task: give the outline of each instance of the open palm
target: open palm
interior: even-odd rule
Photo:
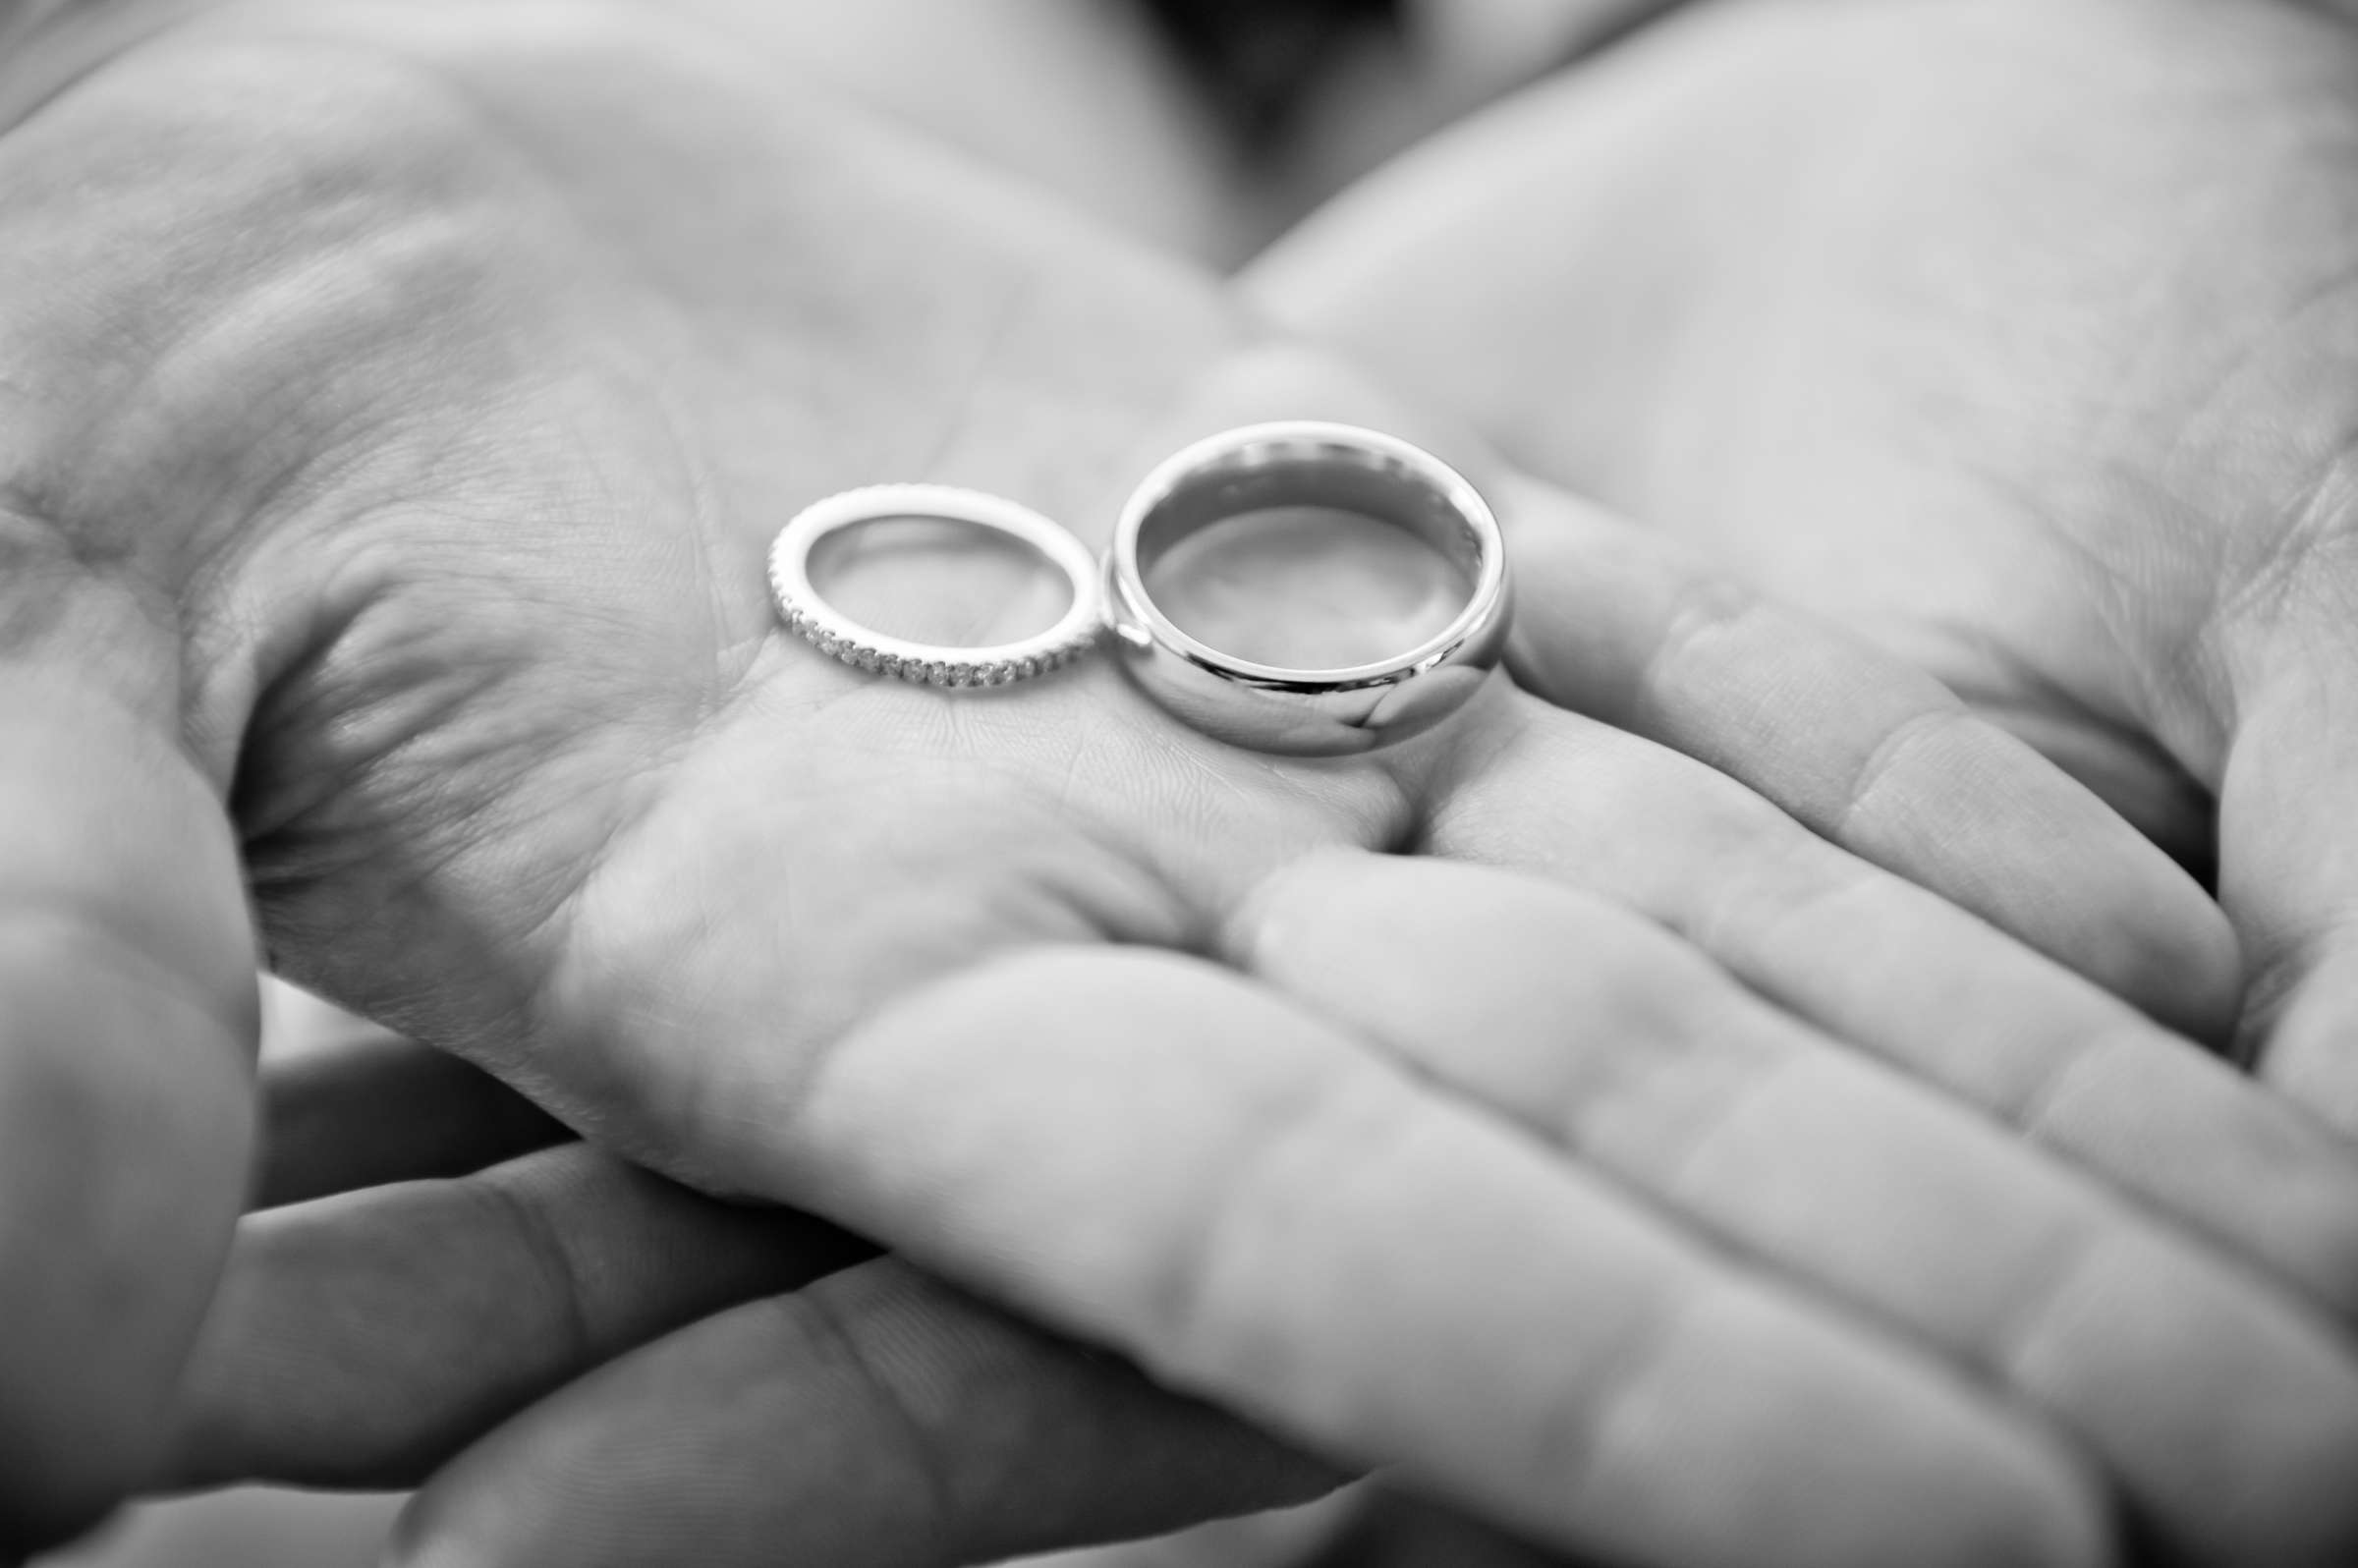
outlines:
[[[1920,663],[2078,774],[2183,858],[2216,868],[2252,967],[2242,1031],[2271,1073],[2326,1116],[2358,1127],[2358,974],[2347,939],[2358,854],[2342,805],[2354,758],[2348,444],[2358,207],[2351,202],[2358,36],[2330,5],[1805,1],[1699,8],[1411,158],[1305,230],[1261,279],[1283,312],[1456,404],[1533,470],[1605,497]]]
[[[1376,759],[1287,764],[1219,748],[1146,707],[1103,666],[983,694],[876,683],[778,635],[760,584],[767,536],[805,500],[877,478],[964,481],[1021,496],[1094,537],[1147,460],[1207,427],[1279,413],[1415,425],[1320,360],[1261,342],[1205,280],[1133,253],[781,83],[713,34],[636,6],[319,3],[200,6],[102,64],[69,54],[0,145],[9,386],[10,846],[25,937],[4,974],[32,1019],[10,1061],[93,1105],[80,1187],[36,1183],[53,1099],[8,1098],[27,1212],[94,1242],[11,1345],[9,1418],[34,1428],[74,1394],[95,1333],[120,1395],[88,1441],[35,1446],[69,1508],[141,1471],[140,1401],[167,1385],[235,1205],[253,926],[288,974],[497,1072],[595,1140],[704,1190],[801,1204],[1336,1451],[1404,1462],[1543,1537],[1680,1561],[1885,1559],[1897,1540],[2065,1561],[2100,1552],[2114,1481],[2221,1557],[2259,1542],[2326,1557],[2356,1528],[2334,1484],[2358,1429],[2358,1369],[2292,1295],[2346,1300],[2350,1171],[2337,1150],[2070,969],[2198,1031],[2232,1006],[2231,945],[2198,891],[2086,796],[1922,679],[1740,592],[1548,488],[1490,469],[1524,570],[1527,695],[1501,682],[1447,734]],[[906,562],[903,607],[937,633],[1012,632],[1008,578],[987,559],[937,551]],[[2215,1182],[2131,1132],[2159,1107],[2274,1159]],[[2028,1127],[2040,1152],[1847,1046],[1863,1046]],[[176,1043],[135,1102],[95,1086],[156,1036]],[[2132,1188],[2240,1255],[2189,1240],[2083,1172]],[[2142,1337],[2081,1312],[2089,1291],[2140,1300]],[[1703,602],[1744,630],[1724,647],[1682,636]],[[1803,687],[1826,699],[1805,728],[1761,721]],[[2171,1503],[2227,1465],[2236,1508]],[[1873,1194],[1856,1226],[1826,1225],[1819,1197]],[[176,1289],[113,1289],[127,1257]],[[1660,1483],[1711,1476],[1712,1510]],[[1541,876],[1369,854],[1413,850]]]

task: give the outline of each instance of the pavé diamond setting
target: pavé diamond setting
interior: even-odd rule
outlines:
[[[775,608],[786,629],[823,653],[857,669],[918,684],[952,689],[1003,688],[1059,669],[1090,652],[1104,630],[1103,586],[1096,560],[1072,534],[1042,515],[1012,501],[981,491],[937,484],[906,483],[866,486],[826,497],[802,511],[782,529],[770,550],[769,579]],[[1072,599],[1063,617],[1040,634],[1015,643],[973,647],[919,644],[865,628],[828,604],[810,583],[811,552],[822,538],[843,529],[892,518],[922,518],[963,523],[1007,533],[1033,548],[1065,573]]]

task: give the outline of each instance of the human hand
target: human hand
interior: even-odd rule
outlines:
[[[2358,754],[2349,607],[2358,585],[2348,482],[2358,268],[2358,110],[2347,91],[2358,38],[2331,6],[2029,0],[1822,4],[1716,6],[1677,20],[1420,153],[1301,233],[1259,280],[1277,311],[1457,405],[1533,471],[1600,495],[1916,661],[2067,766],[2190,863],[2212,861],[2251,969],[2241,1038],[2265,1075],[2346,1131],[2358,1130],[2358,832],[2342,804]]]
[[[1257,972],[1362,1024],[1372,1037],[1558,1139],[1586,1165],[1689,1213],[1754,1255],[1884,1314],[2034,1399],[2063,1389],[2105,1459],[2151,1478],[2197,1432],[2242,1459],[2241,1378],[2298,1354],[2282,1320],[2248,1312],[1993,1131],[1840,1051],[1829,1052],[1658,932],[1572,895],[1493,872],[1348,857],[1289,868],[1245,918]],[[1152,1461],[1107,1474],[1105,1443],[1049,1440],[1114,1424],[1072,1398],[1070,1361],[999,1321],[906,1324],[908,1291],[931,1308],[941,1293],[891,1269],[889,1289],[846,1276],[817,1294],[699,1323],[522,1414],[436,1478],[412,1512],[409,1562],[630,1563],[692,1544],[701,1562],[765,1561],[786,1541],[879,1565],[1056,1543],[1043,1528],[1151,1529],[1157,1504],[1246,1505],[1246,1482],[1313,1485],[1316,1472],[1173,1465],[1169,1415],[1133,1393],[1116,1454]],[[750,1265],[727,1250],[759,1220],[677,1222],[644,1186],[579,1149],[598,1179],[520,1168],[480,1179],[510,1201],[486,1205],[473,1181],[349,1210],[300,1209],[251,1235],[194,1383],[199,1417],[185,1445],[199,1481],[255,1474],[318,1484],[410,1482],[509,1401],[599,1361],[698,1307],[701,1291],[805,1265],[771,1251]],[[1339,1283],[1264,1248],[1229,1271],[1349,1340],[1335,1358],[1421,1366],[1420,1349],[1369,1303],[1449,1288],[1461,1250],[1432,1240],[1467,1223],[1382,1189],[1365,1196],[1392,1224]],[[1698,1361],[1689,1316],[1726,1317],[1739,1275],[1681,1287],[1658,1315],[1683,1326],[1660,1351],[1598,1367],[1608,1384],[1578,1399],[1608,1431],[1711,1417],[1713,1378],[1784,1412],[1780,1440],[1802,1454],[1841,1452],[1843,1427],[1873,1413],[1762,1389],[1773,1370]],[[1705,1506],[1761,1481],[1761,1438],[1738,1422],[1726,1449],[1637,1457],[1623,1480],[1676,1486],[1680,1507],[1620,1542],[1654,1560],[1825,1559],[1829,1542],[1789,1526],[1729,1543]],[[1954,1519],[1886,1522],[1962,1560],[2011,1560],[2024,1550],[1979,1498],[1949,1494]],[[844,1399],[845,1348],[808,1338],[840,1311],[888,1359],[881,1384],[857,1376],[847,1433],[823,1418]],[[2201,1355],[2159,1370],[2142,1339],[2158,1316],[2212,1319]],[[1631,1263],[1633,1237],[1594,1210],[1581,1226],[1578,1265],[1595,1276]],[[2273,1514],[2229,1524],[2240,1543],[2290,1560],[2306,1525]],[[897,1421],[876,1429],[876,1401],[895,1388],[916,1407],[913,1441],[951,1479],[934,1497]],[[1817,1499],[1843,1531],[1884,1490],[1855,1477]],[[1384,1165],[1382,1137],[1367,1127],[1338,1134],[1337,1166]],[[354,1121],[393,1097],[365,1072],[339,1092]],[[2175,1065],[2158,1056],[2092,1090],[2142,1114],[2138,1067]],[[2235,1499],[2191,1492],[2164,1502],[2165,1526]],[[1277,1221],[1284,1245],[1326,1230],[1297,1201]],[[2254,1213],[2296,1190],[2242,1170]],[[2263,1395],[2267,1417],[2314,1429],[2277,1383]],[[1496,1289],[1562,1250],[1516,1228],[1508,1240],[1536,1250]],[[1181,1037],[1268,1036],[1262,1031],[1196,1032],[1165,1008],[1151,1012]],[[1463,1150],[1442,1147],[1424,1186],[1444,1190]],[[1609,1494],[1590,1500],[1601,1520],[1630,1512]],[[1459,1394],[1489,1418],[1495,1388]],[[1551,1324],[1558,1359],[1582,1342]],[[968,1012],[960,1032],[989,1029],[988,1012]],[[1552,1362],[1526,1351],[1526,1378]],[[552,1285],[589,1297],[567,1309]]]
[[[2358,1373],[2263,1273],[2331,1296],[2350,1246],[2342,1156],[2131,1012],[1892,872],[1915,878],[2165,1015],[2200,1023],[2224,1005],[2230,955],[2202,899],[2130,832],[1920,679],[1765,607],[1731,645],[1681,640],[1684,609],[1728,589],[1545,488],[1498,478],[1524,567],[1526,643],[1575,675],[1541,693],[1606,706],[1716,768],[1499,686],[1445,736],[1376,758],[1307,765],[1239,755],[1173,726],[1100,666],[1008,692],[953,695],[868,681],[774,636],[758,568],[769,532],[802,499],[885,476],[1004,488],[1094,532],[1145,460],[1205,426],[1277,412],[1408,421],[1326,365],[1260,343],[1206,280],[1132,253],[804,96],[669,18],[622,6],[209,7],[60,85],[0,140],[0,336],[24,396],[11,428],[10,896],[32,939],[9,958],[13,1082],[72,1087],[74,1184],[47,1104],[11,1088],[11,1238],[78,1237],[18,1321],[6,1368],[19,1534],[50,1532],[149,1472],[167,1390],[236,1204],[252,954],[241,869],[282,968],[493,1068],[572,1124],[705,1189],[802,1204],[1324,1448],[1408,1465],[1543,1536],[1683,1561],[1978,1552],[1996,1539],[2028,1557],[2094,1551],[2103,1493],[2040,1423],[2067,1428],[2148,1499],[2203,1482],[2253,1499],[2226,1543],[2335,1540]],[[1556,878],[1534,909],[1470,869],[1361,952],[1379,962],[1437,906],[1521,908],[1538,933],[1603,944],[1655,1013],[1570,1058],[1598,1073],[1554,1086],[1504,1063],[1362,1017],[1253,935],[1285,899],[1415,889],[1384,848],[1518,865]],[[2002,1320],[1922,1298],[1909,1253],[1790,1223],[1745,1171],[1687,1178],[1616,1070],[1669,1042],[1695,1095],[1789,1054],[1828,1098],[1763,1096],[1759,1137],[1826,1150],[1828,1108],[1881,1110],[1922,1137],[1854,1150],[1951,1262],[1985,1244],[1953,1225],[1956,1185],[1997,1202],[2018,1267],[1992,1288],[2059,1343],[2017,1365]],[[1941,1080],[2247,1255],[2236,1265],[1832,1043],[1840,1038]],[[1010,620],[1005,578],[955,554],[902,574],[907,613],[984,637]],[[1668,1403],[1724,1360],[1775,1363],[1739,1402],[1580,1461],[1562,1436]],[[2284,1152],[2238,1182],[2198,1184],[2126,1131],[2162,1114]],[[1610,1326],[1690,1300],[1706,1304],[1623,1388]],[[1540,973],[1495,992],[1539,1009],[1618,973],[1499,941]],[[1579,1157],[1503,1126],[1559,1087],[1580,1102]],[[2081,1289],[2134,1289],[2136,1334],[2061,1316]],[[1324,1213],[1266,1272],[1243,1265],[1298,1203]],[[1735,1013],[1726,1048],[1690,1051],[1684,997]],[[1333,1292],[1374,1283],[1389,1314],[1338,1338]],[[1986,1365],[2038,1418],[1958,1383],[1939,1357]],[[1397,1223],[1416,1212],[1460,1253],[1399,1258]],[[1719,1512],[1651,1487],[1733,1473]],[[1799,691],[1825,700],[1805,732],[1761,723]],[[1404,1378],[1405,1350],[1446,1373],[1458,1405]],[[1359,1106],[1402,1136],[1343,1148]],[[1213,950],[1259,980],[1138,948]],[[2051,1296],[2046,1244],[2073,1261],[2073,1297]],[[2137,1096],[2047,1092],[2053,1070]],[[1333,1134],[1332,1168],[1287,1157]],[[1687,1226],[1760,1252],[1731,1262]]]
[[[437,1517],[454,1490],[543,1560],[566,1561],[567,1534],[588,1518],[594,1560],[668,1561],[748,1551],[848,1564],[990,1559],[1029,1547],[1132,1535],[1313,1493],[1333,1474],[1237,1424],[1153,1387],[1116,1360],[1051,1339],[808,1216],[703,1199],[578,1142],[533,1153],[554,1134],[518,1095],[451,1058],[345,1020],[265,1052],[265,1194],[306,1195],[250,1213],[189,1369],[158,1489],[204,1488],[257,1476],[314,1487],[431,1487],[410,1514],[416,1560],[497,1560],[481,1519],[462,1534]],[[583,1468],[548,1435],[604,1448],[621,1440],[682,1475],[759,1453],[765,1470],[761,1503],[724,1516],[707,1478],[611,1509],[592,1489],[535,1531],[531,1509]],[[520,1455],[550,1470],[486,1500],[467,1478],[485,1469],[517,1469],[518,1434],[543,1434]],[[656,1389],[696,1414],[670,1428],[615,1418]],[[588,1403],[603,1415],[574,1423],[566,1414]]]

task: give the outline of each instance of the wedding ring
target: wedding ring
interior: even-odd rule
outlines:
[[[881,484],[833,494],[804,509],[779,532],[769,554],[769,580],[776,608],[786,628],[828,655],[862,670],[940,687],[997,687],[1051,671],[1090,651],[1103,627],[1102,588],[1095,559],[1071,533],[1032,509],[983,492],[933,484]],[[811,584],[809,565],[814,547],[830,533],[867,523],[899,517],[950,521],[996,531],[1024,542],[1061,570],[1070,582],[1071,604],[1053,627],[1023,641],[985,646],[926,644],[882,634],[852,620],[827,602]]]
[[[1109,614],[1126,672],[1147,695],[1190,726],[1234,745],[1285,755],[1323,756],[1365,752],[1427,730],[1468,701],[1499,659],[1510,618],[1510,592],[1501,537],[1493,514],[1470,482],[1433,456],[1398,438],[1344,424],[1293,421],[1243,427],[1198,442],[1163,462],[1140,484],[1121,516],[1107,564]],[[1441,632],[1388,659],[1345,668],[1302,669],[1263,664],[1219,651],[1181,629],[1157,605],[1146,584],[1155,564],[1180,541],[1215,524],[1267,509],[1314,506],[1406,531],[1457,566],[1469,588],[1464,607]]]

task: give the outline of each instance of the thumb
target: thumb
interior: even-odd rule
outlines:
[[[252,1143],[254,956],[234,843],[216,795],[181,749],[176,731],[178,648],[131,599],[36,526],[0,515],[0,1561],[84,1529],[149,1472],[164,1437],[179,1370],[219,1269],[246,1183]]]

